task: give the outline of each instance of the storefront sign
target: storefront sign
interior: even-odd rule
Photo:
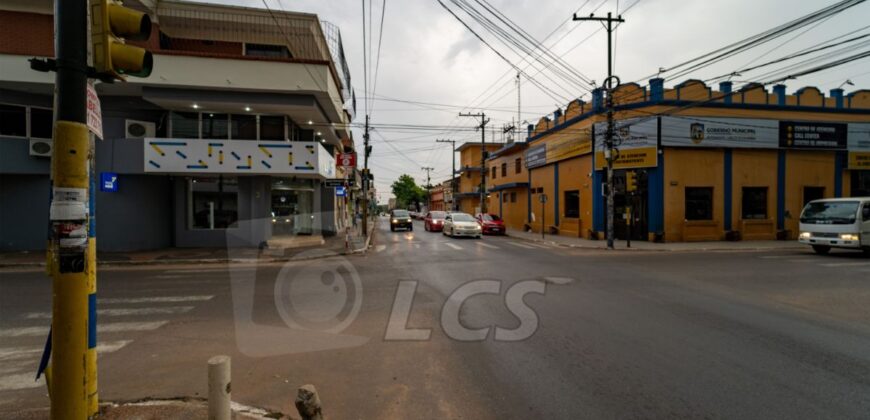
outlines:
[[[847,124],[837,123],[825,123],[780,121],[779,126],[779,147],[784,148],[819,149],[824,150],[839,150],[846,149],[847,145]]]
[[[339,153],[336,157],[337,162],[338,166],[346,168],[351,168],[356,166],[356,153]]]
[[[109,172],[100,172],[100,191],[105,192],[118,192],[118,177],[117,173]]]
[[[617,122],[614,134],[614,169],[622,169],[656,167],[658,154],[657,141],[657,119],[631,119]],[[607,126],[604,122],[595,125],[595,143],[595,169],[603,169],[608,165],[605,156],[605,139]]]
[[[340,187],[336,187],[335,190],[335,195],[339,197],[344,197],[347,195],[346,188],[342,186]]]
[[[526,167],[529,169],[546,165],[547,161],[547,147],[546,143],[534,146],[527,149],[525,153],[525,157]]]
[[[337,179],[327,179],[322,182],[325,187],[331,187],[335,188],[347,186],[351,187],[355,186],[355,179],[352,178],[348,179],[344,179],[341,178]]]
[[[662,117],[662,146],[685,147],[742,148],[767,148],[774,149],[778,147],[779,122],[775,120],[732,118],[681,117]]]
[[[861,170],[870,170],[870,124],[849,124],[847,137],[848,155],[848,169]]]

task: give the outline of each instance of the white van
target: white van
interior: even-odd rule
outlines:
[[[861,250],[870,255],[870,197],[855,197],[853,198],[823,199],[809,202],[802,211],[800,218],[800,225],[799,243],[810,245],[817,254],[827,254],[832,247]]]

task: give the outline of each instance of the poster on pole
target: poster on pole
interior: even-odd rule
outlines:
[[[104,139],[103,132],[100,101],[94,86],[93,81],[89,81],[87,84],[87,90],[86,94],[87,100],[87,125],[90,131],[96,136],[102,140]]]

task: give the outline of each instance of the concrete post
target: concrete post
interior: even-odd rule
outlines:
[[[230,420],[232,416],[231,407],[231,360],[229,356],[222,355],[212,357],[208,362],[208,420]]]
[[[295,405],[302,419],[303,420],[324,420],[322,412],[322,405],[318,394],[314,385],[306,384],[299,388],[295,401]]]

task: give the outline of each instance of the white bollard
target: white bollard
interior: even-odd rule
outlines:
[[[231,360],[229,356],[222,355],[212,357],[208,362],[208,420],[230,420],[232,416],[231,407]]]

